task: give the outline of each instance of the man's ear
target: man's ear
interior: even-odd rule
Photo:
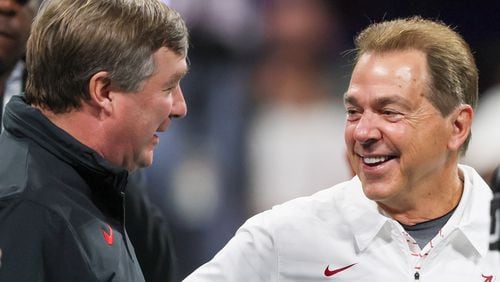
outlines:
[[[469,135],[471,130],[473,115],[473,110],[471,106],[466,104],[464,104],[457,107],[451,114],[452,130],[450,138],[448,145],[450,149],[458,151]]]
[[[110,93],[111,91],[111,81],[109,77],[109,73],[104,71],[99,71],[101,72],[96,73],[90,78],[89,85],[89,89],[90,103],[95,106],[108,113],[112,111],[112,101]]]

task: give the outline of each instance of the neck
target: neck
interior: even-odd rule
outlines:
[[[54,124],[65,131],[81,143],[94,150],[99,153],[101,153],[98,144],[95,140],[100,140],[101,133],[102,133],[99,120],[99,115],[94,112],[92,114],[92,108],[85,105],[85,104],[80,108],[71,110],[70,112],[60,113],[55,113],[47,109],[40,107],[36,107]]]
[[[441,179],[433,184],[427,183],[415,189],[416,192],[404,199],[398,199],[397,205],[391,203],[377,202],[378,206],[386,213],[395,220],[406,225],[413,225],[438,218],[448,213],[456,208],[461,198],[463,190],[463,177],[456,167],[447,174],[440,174]],[[444,178],[441,175],[448,175],[448,177]]]
[[[110,113],[106,111],[96,103],[90,102],[82,102],[82,104],[78,109],[73,109],[69,112],[61,113],[55,113],[42,107],[37,107],[52,123],[66,132],[81,143],[93,150],[113,165],[123,167],[131,171],[132,169],[127,167],[121,155],[117,153],[118,142],[114,142],[113,136],[116,136],[115,132],[116,128],[116,122],[114,118],[110,117]],[[129,143],[125,142],[126,146]]]

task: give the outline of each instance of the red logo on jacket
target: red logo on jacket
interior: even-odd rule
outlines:
[[[107,225],[109,232],[107,232],[103,227],[102,232],[105,242],[109,245],[112,245],[113,243],[113,238],[114,240],[113,234],[113,230],[108,223]]]

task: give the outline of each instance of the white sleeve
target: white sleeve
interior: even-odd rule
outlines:
[[[219,253],[210,261],[200,267],[182,281],[188,282],[193,281],[199,282],[208,281],[215,281],[219,282],[228,281],[250,281],[254,282],[261,281],[276,281],[277,269],[277,257],[276,244],[271,225],[272,210],[257,215],[251,218],[239,228],[235,235]]]

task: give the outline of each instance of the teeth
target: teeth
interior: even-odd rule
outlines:
[[[383,162],[388,160],[390,158],[386,156],[384,157],[367,157],[363,158],[363,162],[367,164],[373,164]]]

